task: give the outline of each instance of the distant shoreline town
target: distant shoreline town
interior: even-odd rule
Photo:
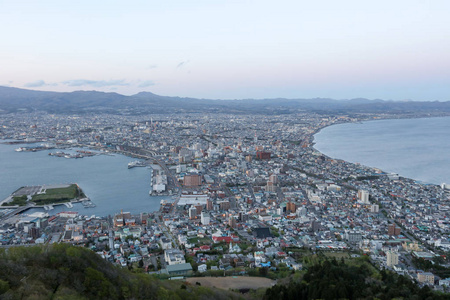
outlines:
[[[421,259],[432,261],[445,268],[448,263],[443,257],[450,249],[448,212],[450,208],[449,186],[427,185],[373,168],[331,158],[314,149],[314,134],[328,126],[344,123],[383,119],[446,116],[442,113],[430,114],[327,114],[308,112],[274,115],[196,113],[167,115],[125,116],[106,114],[61,115],[37,113],[6,114],[0,122],[2,139],[55,144],[55,148],[66,147],[87,148],[108,153],[121,153],[154,165],[151,193],[169,193],[173,199],[162,203],[160,211],[135,214],[121,212],[114,216],[89,217],[70,212],[60,213],[54,216],[2,216],[0,240],[4,247],[27,244],[65,242],[89,246],[111,262],[124,266],[138,263],[147,271],[170,277],[210,274],[216,271],[240,272],[250,275],[256,269],[283,265],[293,270],[300,270],[305,262],[303,256],[319,252],[332,256],[336,253],[349,259],[363,255],[369,256],[372,264],[410,277],[422,285],[428,285],[441,290],[450,280],[443,276],[444,272],[426,269],[418,263]]]

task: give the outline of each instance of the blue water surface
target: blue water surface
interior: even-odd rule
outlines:
[[[369,121],[361,123],[351,123],[335,125],[325,128],[315,135],[316,149],[327,156],[382,169],[383,171],[397,173],[402,176],[432,184],[450,183],[450,117],[440,117],[438,118],[402,119]]]
[[[140,167],[128,169],[127,164],[135,159],[121,155],[101,155],[76,159],[71,159],[49,156],[47,153],[61,150],[48,150],[36,152],[17,152],[13,150],[23,145],[10,145],[0,144],[0,201],[22,186],[78,183],[88,197],[96,204],[96,208],[85,208],[80,204],[70,209],[64,206],[55,206],[55,210],[51,211],[52,214],[61,211],[78,211],[82,214],[101,216],[112,215],[122,210],[134,213],[157,211],[159,208],[161,197],[149,196],[151,172],[149,168]],[[77,153],[73,150],[62,150],[67,153]]]

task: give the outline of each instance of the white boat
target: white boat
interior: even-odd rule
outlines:
[[[129,169],[135,167],[144,167],[146,166],[145,162],[141,161],[134,161],[129,163],[128,162],[128,167]]]

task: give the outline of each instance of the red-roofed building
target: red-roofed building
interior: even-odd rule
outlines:
[[[213,236],[212,238],[214,242],[215,243],[224,242],[228,243],[232,242],[236,242],[239,241],[239,237],[235,236]]]
[[[271,153],[270,152],[258,151],[257,151],[256,155],[257,159],[264,160],[262,159],[266,159],[270,160],[271,156]]]
[[[200,245],[200,250],[205,251],[210,251],[211,247],[210,249],[210,246],[206,245],[202,245],[201,247]]]

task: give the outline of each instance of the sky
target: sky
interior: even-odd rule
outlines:
[[[119,1],[113,0],[41,1],[0,0],[0,85],[37,90],[54,91],[96,90],[131,95],[146,90],[160,95],[214,99],[309,98],[322,97],[338,99],[362,98],[391,100],[450,101],[450,0],[380,0],[376,1],[344,0],[291,1],[209,0]]]

